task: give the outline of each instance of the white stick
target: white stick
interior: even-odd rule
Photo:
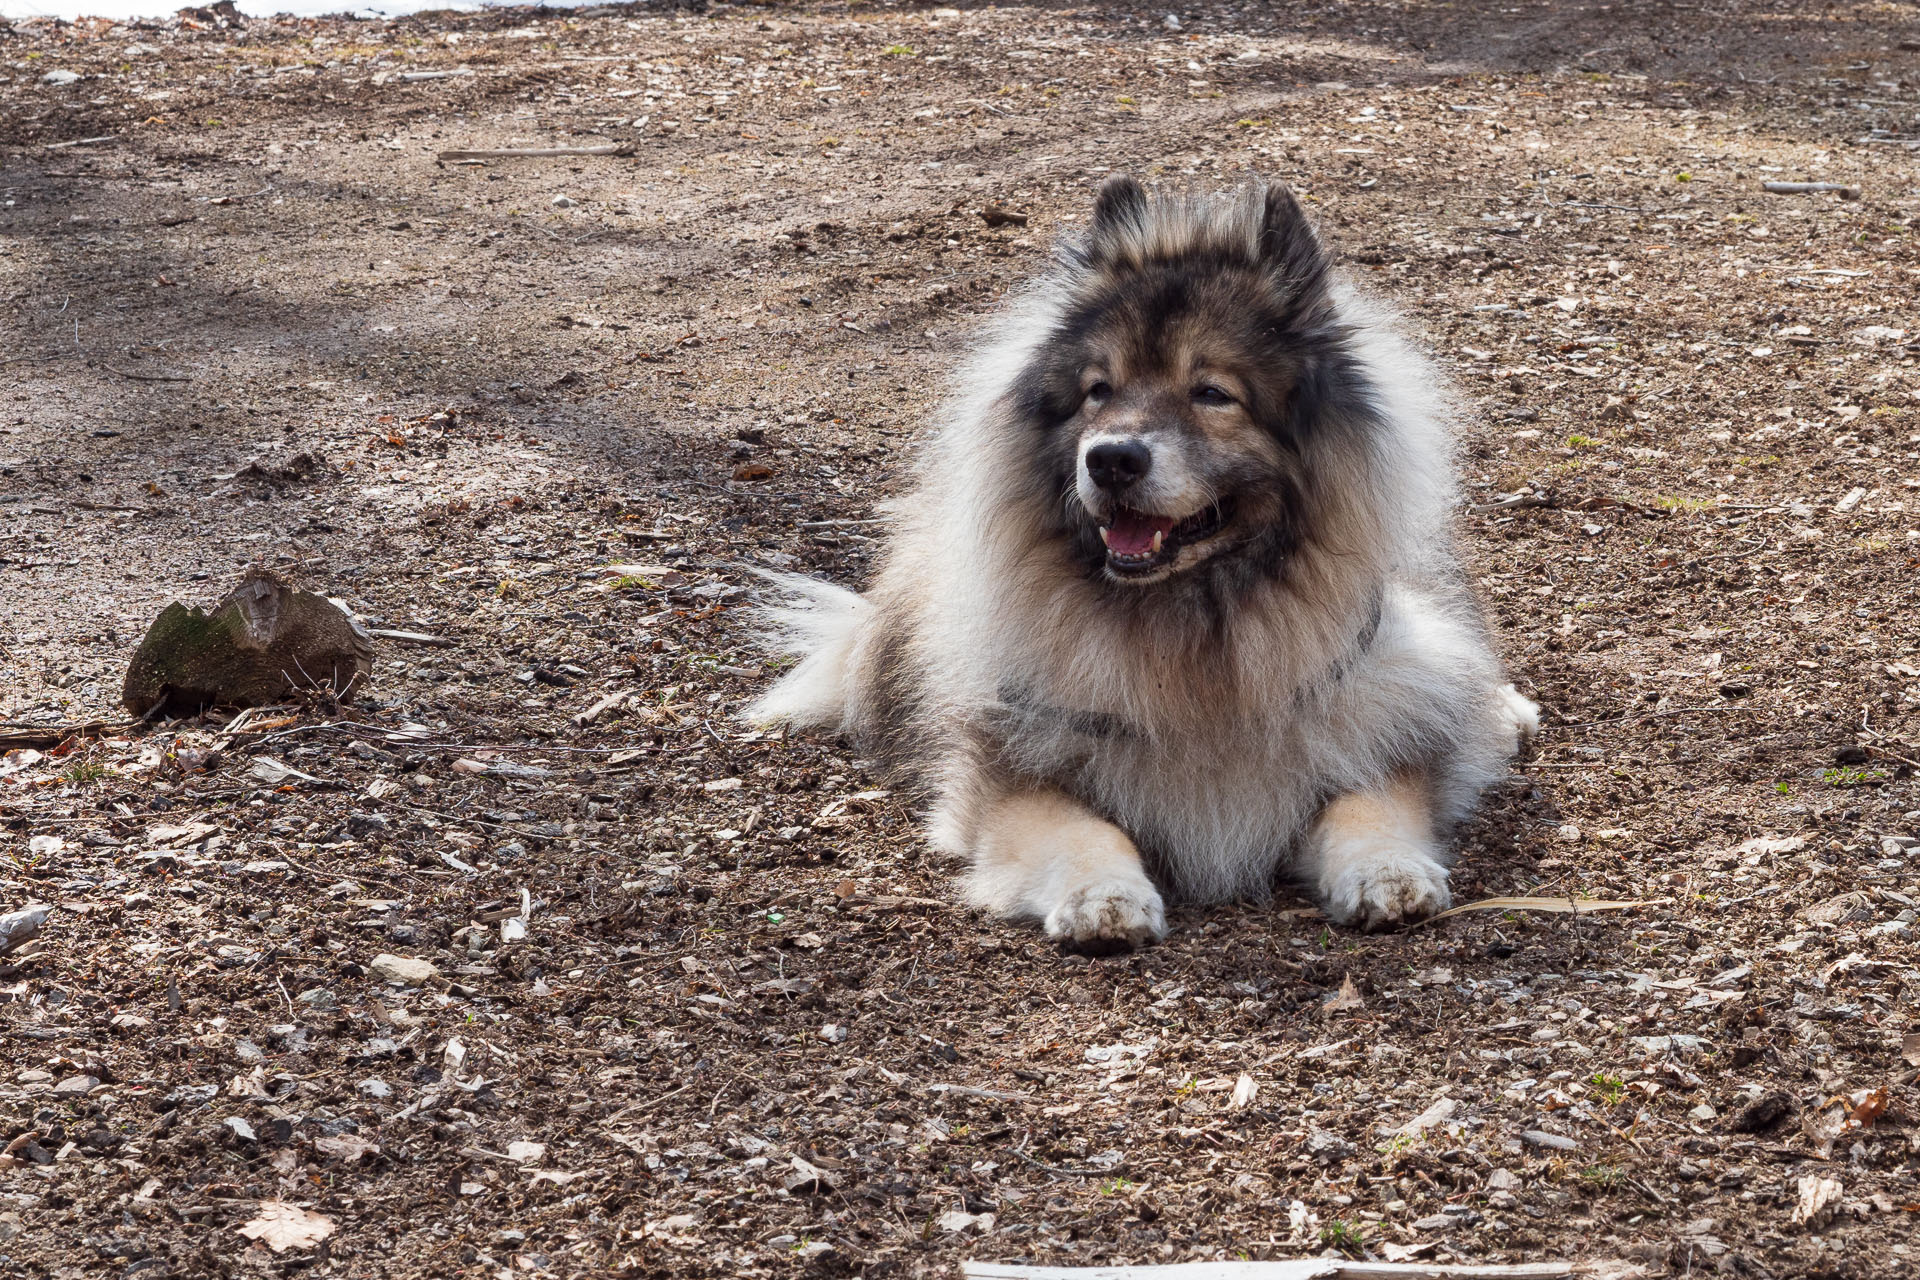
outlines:
[[[1105,1267],[1057,1267],[996,1264],[969,1260],[962,1263],[962,1274],[970,1280],[1561,1280],[1574,1274],[1572,1264],[1550,1263],[1499,1265],[1353,1262],[1323,1259],[1291,1261],[1248,1261]]]
[[[402,630],[378,629],[368,629],[368,634],[376,638],[433,647],[451,647],[453,642],[441,636]]]
[[[1824,182],[1793,182],[1767,181],[1762,184],[1764,191],[1775,194],[1807,194],[1838,193],[1843,200],[1857,200],[1861,198],[1861,192],[1859,188],[1844,184]]]
[[[530,158],[617,155],[632,154],[632,144],[610,144],[605,146],[542,148],[462,150],[439,151],[437,158],[442,161],[466,161],[505,158]]]

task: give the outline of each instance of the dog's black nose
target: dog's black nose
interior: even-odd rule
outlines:
[[[1148,445],[1138,440],[1104,442],[1089,449],[1085,457],[1085,463],[1089,476],[1098,487],[1114,492],[1121,491],[1140,480],[1151,469],[1152,455]]]

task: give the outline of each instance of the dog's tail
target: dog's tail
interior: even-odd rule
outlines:
[[[853,731],[855,652],[862,624],[873,608],[867,600],[849,589],[801,575],[754,568],[750,570],[770,583],[777,598],[758,609],[759,643],[777,656],[799,659],[797,664],[743,711],[743,719],[761,726],[780,724],[840,732]]]

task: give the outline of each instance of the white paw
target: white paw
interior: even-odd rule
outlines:
[[[1322,884],[1324,909],[1336,921],[1371,931],[1424,918],[1449,906],[1448,871],[1423,848],[1403,841],[1381,840],[1351,845],[1330,856]]]
[[[1513,684],[1505,684],[1496,691],[1496,698],[1500,711],[1511,725],[1516,741],[1516,750],[1538,733],[1540,724],[1540,706],[1517,691]]]
[[[1107,879],[1073,887],[1044,917],[1046,935],[1079,948],[1094,950],[1121,950],[1161,939],[1166,931],[1162,898],[1158,891],[1145,880]]]

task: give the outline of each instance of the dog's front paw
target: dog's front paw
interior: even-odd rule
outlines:
[[[1145,880],[1108,879],[1073,887],[1044,917],[1045,934],[1078,950],[1097,953],[1127,950],[1164,937],[1166,930],[1162,898],[1158,891]]]
[[[1341,850],[1335,865],[1323,880],[1324,908],[1336,921],[1375,931],[1421,919],[1449,906],[1448,871],[1422,847],[1399,841],[1378,841]]]

